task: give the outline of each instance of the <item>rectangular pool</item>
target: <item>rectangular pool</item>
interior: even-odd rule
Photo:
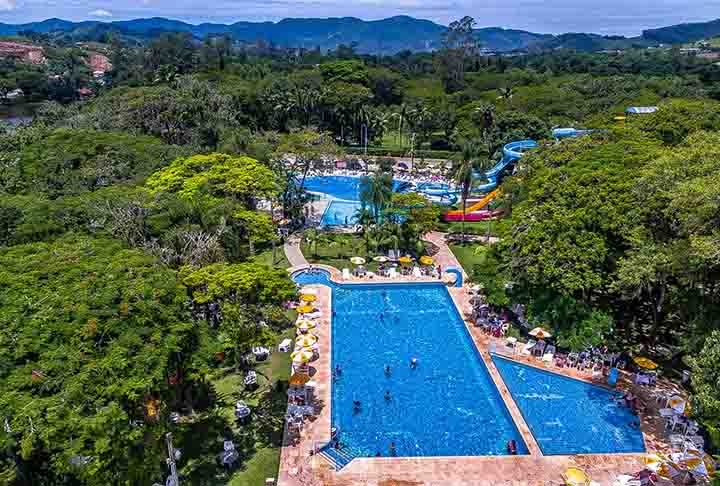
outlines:
[[[340,365],[343,373],[332,384],[332,424],[339,429],[339,437],[345,453],[354,457],[388,456],[391,442],[395,444],[397,456],[460,456],[505,455],[508,440],[515,439],[519,454],[527,454],[527,449],[446,288],[441,284],[333,285],[332,366]],[[409,365],[412,358],[417,358],[419,363],[414,370]],[[361,401],[360,412],[355,412],[353,403]],[[385,366],[391,366],[390,376],[384,373]],[[390,400],[385,399],[385,391],[390,392]]]
[[[321,219],[321,226],[342,226],[353,225],[357,223],[357,211],[362,207],[360,202],[351,201],[331,200],[324,212]]]
[[[494,355],[493,360],[504,381],[544,455],[566,455],[596,453],[640,453],[646,451],[642,431],[630,424],[638,423],[638,419],[623,402],[611,399],[617,394],[608,389],[522,364]]]

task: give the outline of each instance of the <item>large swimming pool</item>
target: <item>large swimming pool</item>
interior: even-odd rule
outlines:
[[[332,426],[338,428],[344,454],[354,457],[389,456],[391,443],[395,443],[397,456],[450,456],[505,455],[507,440],[516,440],[519,454],[527,454],[527,449],[465,327],[446,288],[440,284],[367,284],[340,285],[329,283],[333,289],[332,366],[340,365],[342,372],[332,385]],[[293,277],[298,284],[328,283],[327,273],[319,272],[314,275],[299,273]],[[418,358],[419,367],[410,369],[411,358]],[[362,402],[360,412],[354,411],[355,400]],[[383,370],[389,365],[392,371],[388,377]],[[385,391],[390,392],[390,400],[385,399]]]
[[[493,360],[544,455],[599,453],[634,453],[645,452],[643,435],[638,428],[630,425],[638,420],[622,402],[613,400],[614,392],[601,387],[508,360],[494,355]]]

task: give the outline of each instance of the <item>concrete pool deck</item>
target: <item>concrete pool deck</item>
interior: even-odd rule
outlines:
[[[326,444],[330,438],[332,395],[331,291],[327,286],[318,285],[318,306],[323,316],[317,330],[320,359],[311,364],[315,369],[317,416],[308,421],[299,435],[285,431],[277,485],[284,486],[333,485],[398,486],[533,486],[562,484],[561,474],[568,467],[578,467],[586,471],[593,480],[603,486],[612,484],[619,475],[635,473],[643,468],[644,454],[598,454],[555,456],[543,455],[493,362],[488,351],[490,345],[495,339],[483,334],[480,329],[465,321],[469,333],[516,425],[531,452],[523,456],[406,457],[356,458],[339,472],[322,457],[311,454],[314,449]],[[641,426],[648,452],[666,450],[666,445],[656,423],[643,416]],[[440,265],[461,267],[443,240],[444,235],[434,234],[427,238],[441,248],[435,259]],[[461,317],[470,306],[467,288],[448,288]],[[322,265],[312,265],[330,272],[331,279],[339,283],[388,283],[387,279],[343,281],[339,269]],[[586,376],[581,376],[577,370],[551,369],[556,373],[593,382]],[[413,283],[420,279],[393,279],[396,283]],[[523,358],[517,361],[547,369]],[[292,273],[308,267],[300,266],[288,269]]]

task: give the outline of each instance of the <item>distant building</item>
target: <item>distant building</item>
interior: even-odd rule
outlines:
[[[24,91],[18,88],[7,93],[6,95],[6,99],[11,100],[17,100],[24,97]]]
[[[648,107],[630,107],[626,109],[626,113],[629,114],[635,115],[636,114],[650,114],[656,112],[659,108],[655,106],[650,106]]]

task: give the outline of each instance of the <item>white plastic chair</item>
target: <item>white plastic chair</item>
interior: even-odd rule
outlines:
[[[342,271],[342,276],[343,280],[349,280],[351,279],[351,275],[349,269],[347,268],[343,268]]]
[[[551,363],[553,362],[554,354],[552,353],[545,353],[542,357],[542,362]]]
[[[389,278],[393,279],[398,277],[397,270],[395,267],[391,267],[389,270]]]

